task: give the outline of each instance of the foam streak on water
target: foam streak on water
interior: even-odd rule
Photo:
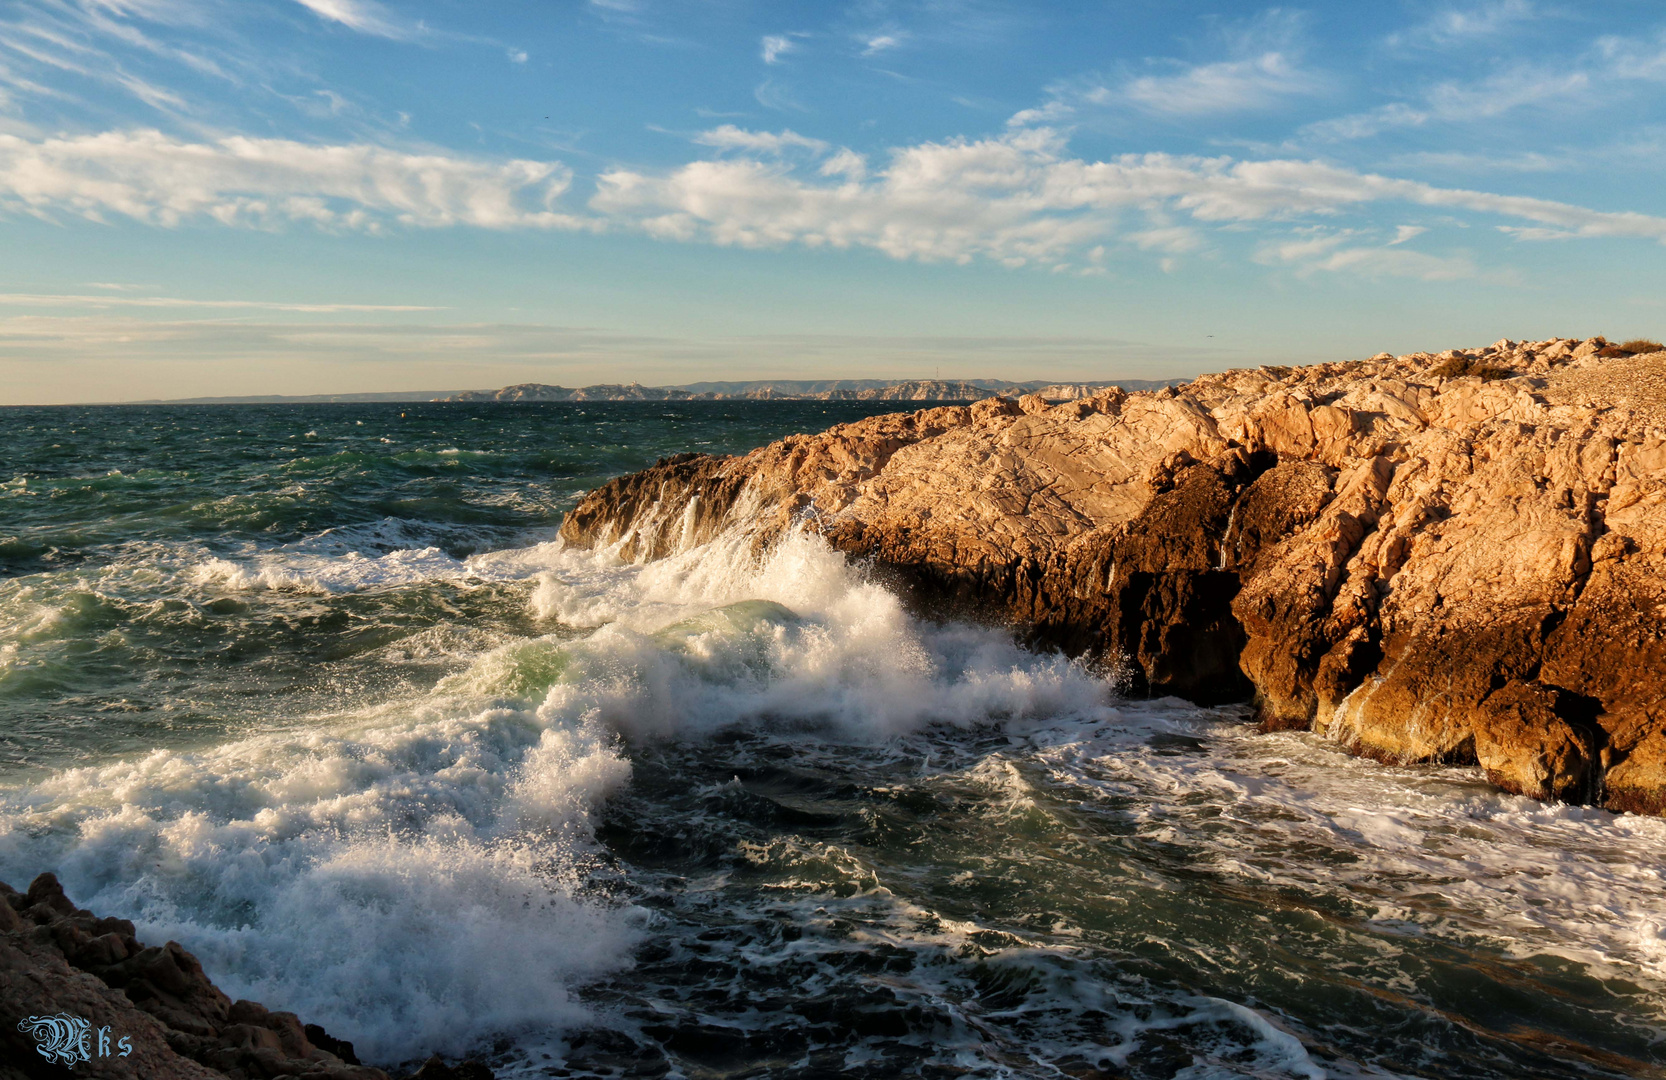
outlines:
[[[321,521],[293,536],[173,534],[159,528],[67,558],[42,555],[0,583],[0,876],[14,882],[53,868],[81,906],[136,919],[146,940],[180,939],[228,992],[302,1013],[384,1063],[438,1051],[487,1053],[504,1075],[1129,1077],[1569,1077],[1662,1075],[1666,1056],[1666,821],[1530,802],[1493,791],[1469,770],[1389,768],[1350,757],[1310,734],[1259,734],[1237,710],[1119,699],[1104,678],[1062,658],[1024,652],[1002,630],[922,620],[816,537],[799,532],[761,553],[741,529],[648,566],[561,548],[548,528],[473,521],[479,500],[435,523],[416,515]],[[494,467],[448,427],[415,459],[423,468]],[[296,429],[325,444],[332,428],[316,419]]]

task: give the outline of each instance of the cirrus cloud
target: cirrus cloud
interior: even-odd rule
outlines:
[[[819,154],[828,151],[829,144],[821,140],[803,136],[789,129],[776,133],[749,131],[732,124],[725,124],[695,136],[693,142],[721,149],[729,149],[747,152],[778,154],[790,148],[802,149]]]
[[[790,37],[781,35],[769,35],[762,38],[761,43],[761,57],[766,64],[776,64],[780,62],[780,57],[796,50],[796,44]]]
[[[1199,116],[1263,110],[1289,97],[1315,94],[1326,87],[1326,80],[1298,65],[1286,52],[1268,51],[1251,58],[1188,67],[1173,74],[1144,76],[1132,79],[1121,88],[1120,96],[1147,112],[1172,115]]]
[[[420,27],[410,27],[399,22],[380,4],[372,0],[295,0],[324,20],[336,23],[361,33],[398,40],[408,40],[420,33]]]

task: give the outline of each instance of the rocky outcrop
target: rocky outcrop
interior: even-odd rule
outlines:
[[[1135,692],[1170,693],[1205,702],[1250,698],[1268,727],[1315,729],[1379,760],[1478,764],[1502,789],[1655,814],[1666,810],[1666,354],[1633,355],[1602,340],[1551,340],[1301,367],[1232,371],[1145,393],[1110,389],[1056,406],[1035,395],[884,416],[780,441],[741,457],[681,456],[602,486],[573,510],[561,533],[573,545],[616,544],[623,558],[653,559],[732,529],[749,529],[759,545],[799,523],[872,564],[925,607],[1005,619],[1033,641],[1121,666]]]
[[[232,1001],[211,982],[195,957],[176,942],[148,947],[137,940],[132,922],[100,917],[74,906],[52,874],[41,874],[23,894],[0,882],[0,1080],[58,1080],[65,1075],[155,1080],[389,1080],[387,1072],[360,1064],[350,1043],[332,1037],[321,1027],[247,1000]],[[39,1051],[52,1032],[29,1030],[29,1018],[70,1017],[86,1022],[86,1029],[73,1029],[63,1057],[53,1061]],[[425,1080],[491,1080],[491,1072],[474,1061],[451,1068],[433,1058],[415,1075]]]

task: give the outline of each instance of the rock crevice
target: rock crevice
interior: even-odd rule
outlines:
[[[799,522],[880,571],[924,607],[1005,620],[1031,642],[1122,666],[1131,690],[1211,702],[1250,698],[1267,727],[1314,729],[1382,761],[1475,763],[1507,791],[1652,813],[1666,811],[1666,378],[1666,354],[1630,357],[1602,340],[1553,339],[1305,367],[1231,371],[1147,393],[1112,389],[1058,406],[1032,396],[873,418],[724,459],[688,454],[598,488],[569,517],[562,534],[572,545],[616,544],[623,558],[657,558],[732,529],[747,529],[761,546]]]

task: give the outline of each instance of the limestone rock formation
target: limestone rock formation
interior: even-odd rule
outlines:
[[[134,924],[126,920],[100,917],[73,905],[52,873],[39,875],[24,894],[0,882],[0,1080],[61,1080],[65,1075],[135,1080],[389,1080],[387,1072],[360,1064],[351,1045],[288,1012],[272,1011],[252,1001],[232,1001],[212,984],[195,957],[175,942],[148,947],[136,940]],[[22,1026],[30,1018],[64,1015],[87,1021],[85,1053],[70,1051],[67,1060],[50,1060],[39,1052],[42,1042]],[[426,1079],[491,1080],[491,1072],[474,1061],[450,1069],[434,1058],[417,1075]]]
[[[1208,702],[1252,698],[1265,725],[1316,730],[1383,761],[1477,763],[1497,786],[1521,794],[1651,813],[1666,812],[1666,353],[1633,355],[1600,339],[1521,342],[1306,367],[1235,370],[1148,392],[1104,391],[1056,406],[1035,395],[884,416],[782,440],[740,457],[682,455],[596,489],[570,514],[561,534],[572,545],[614,544],[624,559],[655,559],[733,528],[751,529],[760,546],[799,522],[887,574],[922,604],[960,613],[998,613],[1032,641],[1124,666],[1134,690]]]

